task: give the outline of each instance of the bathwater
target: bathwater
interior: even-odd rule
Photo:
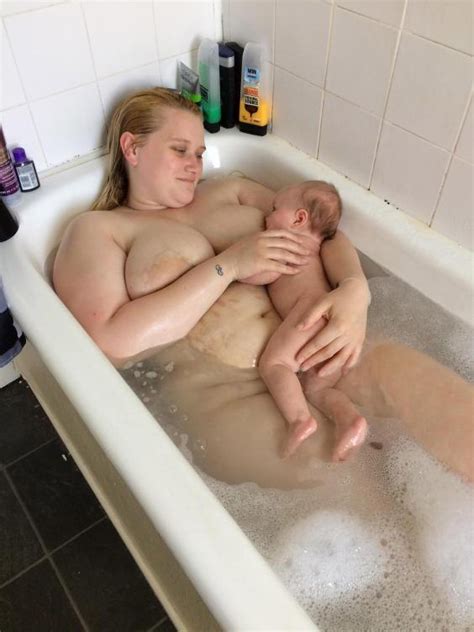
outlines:
[[[367,441],[356,458],[345,464],[319,463],[313,488],[292,490],[264,489],[253,483],[231,485],[215,480],[198,469],[201,476],[322,631],[407,631],[452,632],[474,630],[474,489],[449,472],[404,435],[395,420],[369,420],[370,429]],[[370,335],[389,337],[425,352],[472,381],[472,331],[418,293],[393,277],[371,278],[372,303],[369,314]],[[167,401],[161,397],[162,386],[175,371],[174,361],[158,362],[148,360],[136,364],[123,371],[123,375],[188,458],[195,461],[206,451],[206,442],[193,432],[192,420],[179,401]]]

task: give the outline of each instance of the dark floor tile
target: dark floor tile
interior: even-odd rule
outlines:
[[[45,560],[22,575],[14,581],[0,589],[0,626],[1,632],[24,632],[28,631],[43,632],[82,632],[83,628],[56,576],[49,562]]]
[[[20,504],[14,494],[8,482],[4,473],[0,473],[0,585],[11,578],[43,556],[43,551],[37,538]]]
[[[67,586],[85,621],[93,632],[128,632],[146,631],[166,613],[145,580],[141,572],[110,522],[103,521],[56,552],[53,557]]]
[[[54,428],[29,387],[24,380],[20,379],[0,389],[0,467],[20,457],[56,436]]]
[[[176,632],[176,628],[169,618],[167,619],[157,626],[156,630],[153,630],[153,632]]]
[[[60,441],[56,440],[7,468],[9,474],[48,550],[54,549],[104,516],[103,510],[71,457]]]

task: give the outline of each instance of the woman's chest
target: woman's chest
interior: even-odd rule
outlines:
[[[152,292],[164,287],[178,278],[188,270],[214,254],[213,250],[206,238],[191,227],[171,220],[157,218],[152,221],[144,221],[136,225],[132,240],[130,238],[125,267],[125,280],[130,297],[135,298]]]

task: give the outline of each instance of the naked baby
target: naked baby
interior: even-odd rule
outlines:
[[[258,364],[260,373],[281,412],[289,425],[289,431],[282,452],[283,457],[291,456],[302,442],[317,430],[317,420],[311,414],[305,398],[335,424],[336,443],[332,456],[333,461],[343,461],[362,444],[367,434],[367,422],[347,396],[335,387],[343,373],[338,371],[324,377],[318,374],[318,367],[302,372],[296,356],[306,342],[325,326],[327,320],[323,317],[310,328],[303,331],[297,327],[308,307],[331,290],[320,257],[320,248],[323,241],[335,235],[342,211],[342,203],[336,187],[323,181],[309,181],[282,189],[275,196],[273,210],[266,218],[266,229],[288,229],[307,236],[312,245],[311,261],[295,275],[287,276],[270,273],[255,275],[243,281],[254,284],[267,283],[270,299],[283,321],[268,342]]]

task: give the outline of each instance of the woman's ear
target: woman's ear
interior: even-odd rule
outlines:
[[[127,131],[121,134],[120,141],[120,146],[125,159],[132,167],[136,166],[138,162],[137,150],[137,146],[135,140],[135,136],[130,132]]]
[[[306,224],[309,220],[309,214],[307,210],[303,208],[299,208],[295,213],[294,219],[293,221],[293,225],[297,227],[302,227],[306,225]]]

